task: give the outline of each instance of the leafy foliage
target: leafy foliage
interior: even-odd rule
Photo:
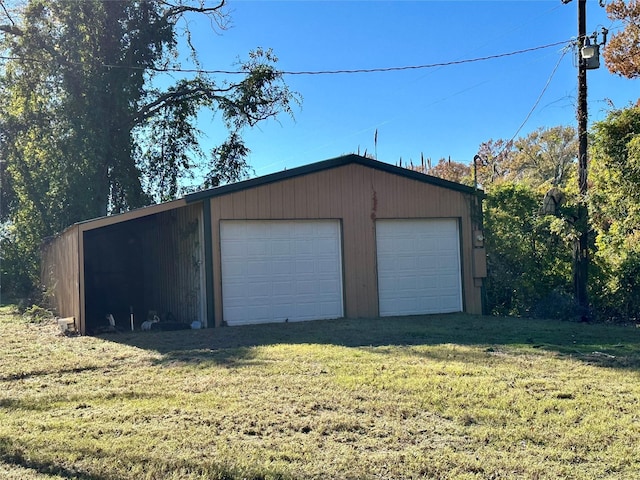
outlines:
[[[493,314],[571,318],[572,302],[569,296],[571,281],[571,252],[566,239],[566,231],[570,229],[566,220],[541,213],[542,196],[526,185],[505,182],[491,189],[485,201],[485,227],[487,234],[486,244],[489,275],[486,284],[488,307]]]
[[[512,182],[523,183],[535,188],[558,186],[564,188],[575,167],[575,160],[577,153],[577,141],[575,129],[571,127],[559,126],[550,128],[541,128],[524,137],[513,141],[491,140],[482,144],[479,150],[481,160],[477,163],[478,183],[488,189],[493,184],[504,182]]]
[[[607,317],[620,318],[625,320],[640,319],[640,287],[638,281],[640,270],[640,106],[610,112],[606,119],[594,125],[591,176],[592,182],[590,204],[593,227],[596,233],[597,300],[600,308]]]
[[[453,161],[450,159],[441,158],[436,165],[432,165],[430,158],[425,163],[424,158],[420,165],[413,165],[411,162],[406,168],[440,178],[459,183],[469,185],[473,185],[473,180],[470,166],[460,162]]]
[[[572,279],[572,256],[577,234],[584,227],[577,224],[578,193],[575,163],[575,133],[572,128],[557,127],[534,132],[510,145],[503,141],[485,143],[480,150],[484,161],[478,177],[486,186],[485,214],[489,275],[487,286],[488,307],[493,313],[564,318],[574,318],[576,309],[570,295]],[[640,151],[640,105],[610,112],[605,120],[595,124],[592,130],[589,198],[592,261],[590,275],[589,294],[597,319],[627,322],[640,320]],[[560,193],[561,200],[551,212],[545,211],[545,195]]]
[[[492,313],[557,318],[573,318],[573,301],[571,297],[572,245],[575,238],[575,189],[570,186],[575,182],[576,134],[573,128],[560,126],[547,129],[539,129],[516,141],[492,140],[481,144],[476,165],[478,183],[486,189],[487,197],[484,203],[486,242],[489,276],[486,281],[487,307]]]
[[[241,144],[242,130],[284,112],[290,113],[298,97],[288,89],[274,65],[278,60],[270,50],[258,49],[237,66],[246,74],[239,82],[217,81],[209,74],[162,76],[162,72],[179,66],[178,41],[194,16],[203,16],[220,28],[224,28],[226,17],[223,0],[210,6],[188,2],[87,0],[80,2],[60,0],[31,0],[12,10],[3,5],[4,18],[0,20],[0,47],[8,59],[0,72],[0,156],[3,160],[2,201],[8,207],[3,215],[5,242],[10,243],[17,255],[2,262],[22,271],[23,279],[36,275],[37,247],[42,238],[55,233],[75,222],[177,197],[182,182],[214,163],[218,182],[233,181],[247,173],[246,155],[250,151]],[[221,148],[233,147],[233,162],[220,162],[220,153],[216,148],[210,161],[199,146],[201,134],[196,127],[197,114],[204,108],[220,112],[230,136]],[[197,53],[192,48],[191,56],[197,63]]]
[[[234,134],[222,145],[213,149],[212,154],[212,161],[210,166],[210,170],[205,180],[206,187],[215,187],[225,183],[244,178],[250,173],[250,168],[245,159],[249,151],[239,136]]]
[[[613,21],[621,21],[624,25],[624,29],[614,34],[604,49],[604,56],[606,64],[610,72],[629,78],[636,78],[640,77],[640,0],[613,0],[606,7],[609,18]]]

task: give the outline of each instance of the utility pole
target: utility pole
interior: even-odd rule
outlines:
[[[594,34],[595,45],[591,45],[586,33],[586,0],[578,0],[578,37],[577,41],[578,87],[577,119],[578,125],[578,171],[579,195],[576,218],[574,225],[579,235],[574,242],[574,263],[573,268],[574,290],[574,297],[578,307],[581,320],[586,321],[590,318],[590,312],[587,286],[588,282],[589,252],[588,246],[589,232],[589,218],[587,204],[588,182],[588,161],[587,154],[588,146],[587,129],[588,123],[587,100],[587,69],[599,68],[599,53],[596,34]],[[572,0],[560,0],[566,5]]]
[[[579,309],[581,320],[585,321],[589,319],[589,301],[587,292],[589,257],[588,243],[589,221],[587,205],[588,178],[587,137],[587,68],[586,61],[581,54],[586,42],[586,0],[578,0],[578,99],[577,110],[578,132],[578,168],[579,196],[576,225],[578,233],[578,237],[574,247],[574,293]]]

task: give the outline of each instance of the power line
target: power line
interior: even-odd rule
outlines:
[[[515,138],[519,134],[521,130],[529,119],[537,107],[549,86],[561,62],[569,50],[568,48],[565,48],[553,69],[546,83],[541,92],[523,121],[515,133],[507,143],[508,146]]]
[[[544,45],[503,53],[467,59],[427,64],[390,67],[384,67],[364,69],[352,69],[305,71],[275,71],[282,75],[321,75],[354,74],[383,73],[399,71],[416,70],[448,66],[478,62],[513,56],[558,46],[572,44],[574,40],[565,40]],[[111,68],[135,70],[152,70],[157,72],[174,73],[217,74],[226,75],[245,75],[251,73],[249,70],[230,70],[170,67],[137,66],[131,65],[104,64],[100,65],[105,68]],[[19,60],[37,63],[47,63],[41,59],[5,56],[0,56],[0,60]],[[82,62],[69,62],[69,63],[82,66]]]
[[[352,69],[330,70],[308,71],[278,71],[283,75],[324,75],[347,74],[376,73],[381,73],[397,71],[415,70],[447,66],[484,61],[494,59],[517,55],[534,51],[568,44],[574,40],[565,41],[504,53],[475,58],[429,64],[392,67],[384,67],[365,69]],[[247,74],[251,72],[247,71],[210,70],[196,69],[171,68],[159,68],[154,70],[161,72],[195,73],[214,74]],[[120,68],[116,65],[105,65],[105,67],[109,67]]]

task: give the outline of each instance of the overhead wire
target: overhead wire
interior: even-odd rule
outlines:
[[[498,54],[474,58],[427,64],[403,66],[353,69],[319,70],[315,71],[311,70],[305,71],[277,71],[283,75],[324,75],[347,74],[382,73],[398,71],[415,70],[478,62],[512,56],[566,44],[571,41],[565,40],[559,42]],[[231,71],[227,70],[211,70],[195,69],[173,68],[159,68],[154,70],[161,72],[197,73],[204,74],[246,74],[251,72],[244,70]],[[119,68],[117,65],[110,65],[104,64],[105,67]]]
[[[349,69],[293,71],[283,70],[275,72],[282,75],[321,75],[354,74],[382,73],[412,70],[416,70],[465,64],[485,61],[518,55],[571,43],[574,40],[564,40],[558,42],[502,53],[473,58],[426,64],[388,67]],[[162,67],[127,65],[101,63],[101,66],[105,68],[137,70],[150,70],[162,73],[186,73],[232,75],[244,75],[252,73],[248,70],[231,70],[173,67]],[[0,56],[0,60],[19,60],[36,63],[45,63],[45,60],[12,56]],[[69,62],[70,64],[82,66],[83,62]]]
[[[500,154],[502,155],[530,118],[547,90],[561,62],[570,48],[575,45],[575,38],[524,49],[479,57],[427,64],[359,69],[289,71],[285,70],[276,72],[282,75],[324,75],[383,73],[433,68],[480,62],[513,56],[558,46],[564,45],[562,54],[553,69],[543,89],[525,118]],[[247,70],[195,69],[176,67],[158,67],[106,64],[101,65],[105,68],[111,68],[141,70],[151,70],[161,73],[187,73],[233,75],[251,73]],[[0,60],[24,60],[39,63],[45,63],[41,59],[0,56]],[[82,65],[82,62],[69,62],[73,64]]]
[[[509,149],[513,141],[528,121],[540,102],[547,90],[561,63],[564,58],[569,50],[571,45],[567,45],[563,50],[561,55],[551,72],[542,90],[535,101],[533,105],[516,131],[510,139],[505,144],[505,146],[496,157],[499,158],[504,154],[507,149]]]

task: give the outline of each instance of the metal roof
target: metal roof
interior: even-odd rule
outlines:
[[[342,156],[259,177],[192,193],[184,196],[187,203],[198,201],[276,182],[348,165],[356,164],[419,181],[425,183],[461,192],[467,194],[483,193],[471,187],[386,163],[353,154]]]

